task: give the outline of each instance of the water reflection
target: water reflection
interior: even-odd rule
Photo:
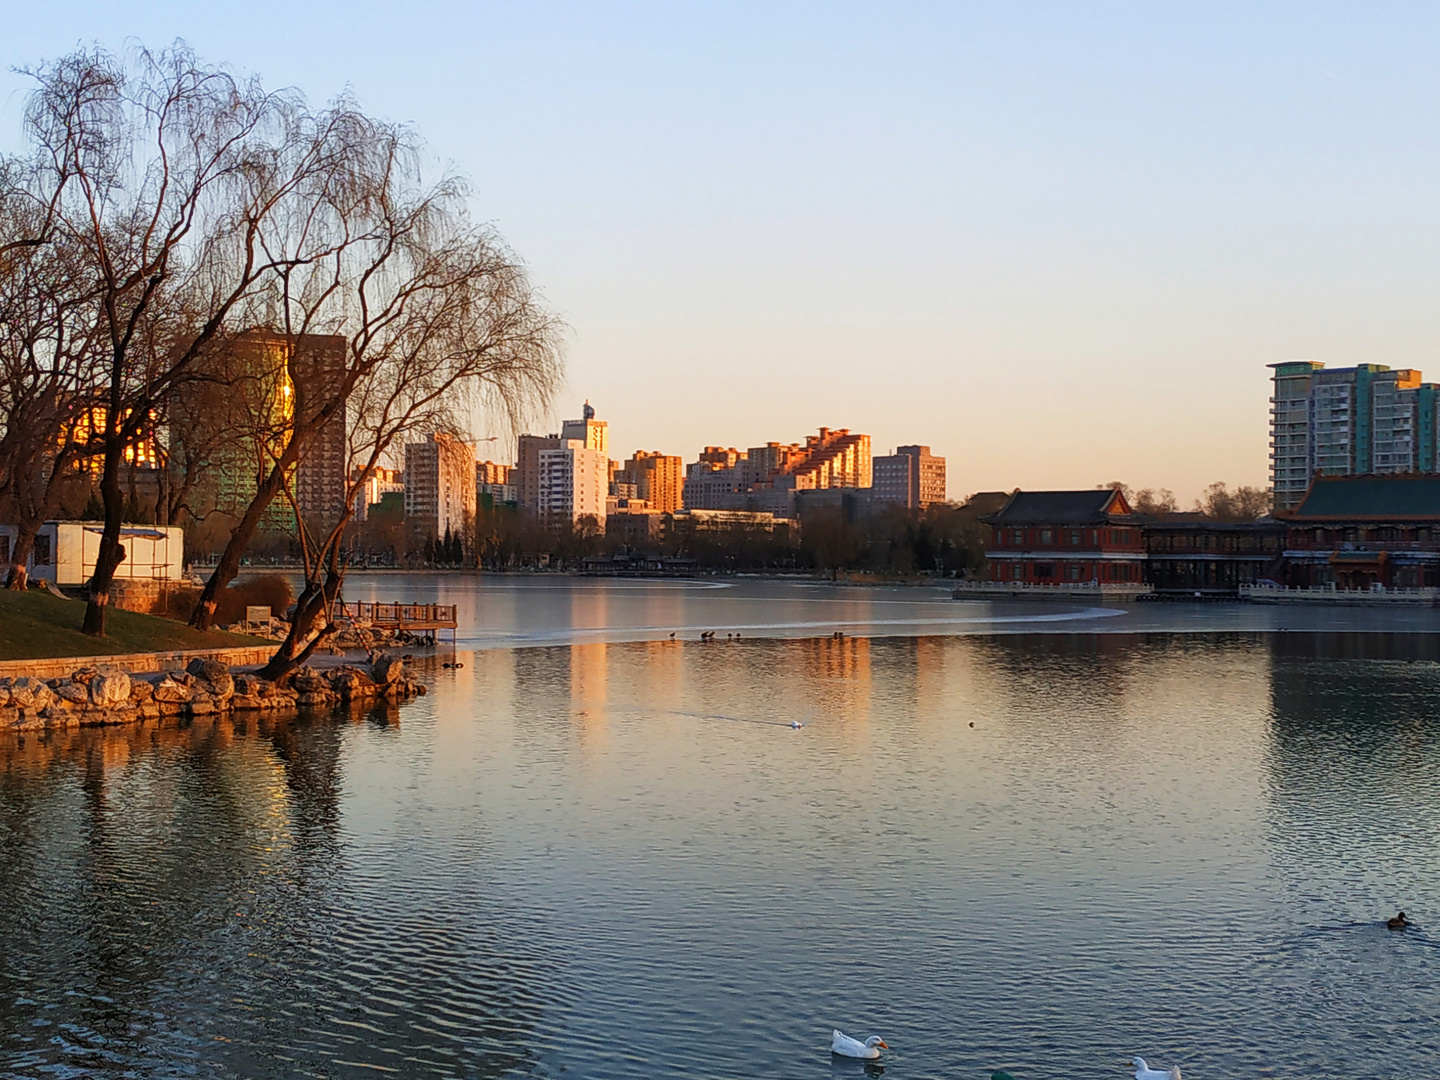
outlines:
[[[582,1075],[588,1077],[826,1075],[830,1027],[875,1029],[894,1045],[886,1076],[1091,1076],[1136,1051],[1202,1075],[1385,1076],[1396,1054],[1422,1075],[1440,1074],[1433,897],[1440,893],[1436,638],[1365,635],[1187,634],[723,639],[598,642],[457,654],[464,667],[431,670],[435,691],[395,714],[283,723],[215,721],[27,737],[0,748],[0,1068],[120,1075]],[[556,619],[617,618],[618,598],[600,612],[551,596]],[[1403,905],[1421,925],[1392,935],[1378,921]]]
[[[484,873],[451,868],[457,845],[452,837],[441,852],[423,836],[357,838],[345,828],[345,747],[353,729],[335,722],[198,719],[194,723],[60,732],[45,738],[25,737],[4,748],[0,778],[0,1033],[0,1058],[10,1070],[100,1073],[282,1075],[317,1069],[331,1076],[383,1068],[440,1075],[497,1075],[532,1064],[540,1050],[529,1037],[553,987],[553,965],[532,953],[517,953],[485,896]],[[379,733],[394,719],[383,710],[354,718]],[[477,869],[484,855],[478,837],[457,846]]]

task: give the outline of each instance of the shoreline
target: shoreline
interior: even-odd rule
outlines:
[[[126,725],[167,718],[241,714],[289,716],[305,711],[351,711],[383,703],[396,705],[427,693],[426,687],[409,674],[402,659],[385,656],[366,668],[348,664],[322,669],[304,666],[292,673],[287,686],[280,686],[249,672],[236,672],[217,660],[195,656],[183,670],[165,670],[154,673],[105,672],[93,667],[73,667],[69,675],[45,680],[32,676],[0,678],[0,732],[31,733],[83,727]]]

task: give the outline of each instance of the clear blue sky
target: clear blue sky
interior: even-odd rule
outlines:
[[[1266,481],[1267,363],[1292,358],[1418,366],[1439,381],[1440,189],[1440,6],[1415,4],[1111,3],[869,4],[103,3],[6,3],[0,13],[0,61],[26,65],[86,42],[163,44],[181,36],[205,55],[323,100],[348,85],[371,112],[414,124],[437,157],[474,179],[477,215],[498,225],[571,327],[567,387],[554,419],[577,414],[586,396],[611,424],[613,457],[641,447],[694,457],[700,445],[796,440],[823,423],[871,432],[878,452],[921,441],[949,458],[951,496],[1000,487],[1088,486],[1113,478],[1174,489],[1186,501],[1212,480],[1258,484]],[[0,147],[16,147],[24,80],[0,75]]]

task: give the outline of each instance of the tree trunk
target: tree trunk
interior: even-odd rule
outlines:
[[[39,522],[22,520],[16,523],[16,532],[10,552],[10,567],[6,579],[5,588],[14,591],[25,591],[28,587],[28,562],[39,526]]]
[[[257,674],[261,678],[283,684],[295,670],[305,663],[325,638],[334,634],[335,628],[330,612],[343,584],[343,566],[338,566],[333,559],[322,581],[309,580],[296,603],[295,613],[286,637],[270,660]]]
[[[105,520],[94,573],[90,581],[88,599],[82,632],[91,636],[104,637],[106,628],[106,618],[115,572],[127,555],[120,541],[124,507],[119,468],[123,443],[117,431],[108,435],[100,487],[105,511]],[[117,424],[112,414],[111,425]]]
[[[231,530],[231,536],[216,567],[207,581],[188,624],[194,629],[207,630],[211,628],[221,591],[238,576],[242,556],[255,534],[265,511],[284,486],[286,474],[300,455],[293,441],[259,486],[257,492],[240,520]]]

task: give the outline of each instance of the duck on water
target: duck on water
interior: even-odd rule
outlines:
[[[832,1032],[832,1053],[842,1056],[861,1059],[877,1059],[880,1055],[880,1049],[891,1049],[880,1036],[872,1036],[862,1042],[845,1035],[837,1029]]]

